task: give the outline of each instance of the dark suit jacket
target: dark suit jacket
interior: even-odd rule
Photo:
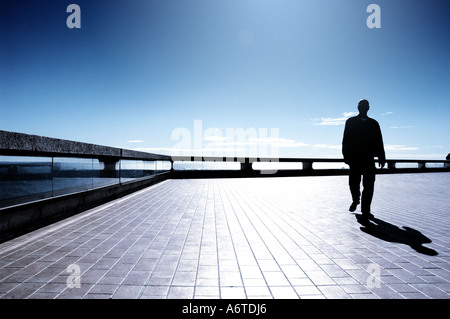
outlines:
[[[380,127],[377,121],[371,118],[364,118],[359,115],[351,118],[346,121],[342,145],[342,149],[344,160],[347,164],[364,162],[369,161],[373,161],[375,156],[380,161],[384,162],[386,161],[383,141]]]

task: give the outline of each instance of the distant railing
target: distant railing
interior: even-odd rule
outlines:
[[[179,178],[234,177],[267,177],[290,176],[348,175],[348,166],[342,158],[260,158],[238,157],[209,157],[187,156],[180,156],[173,159],[172,170],[172,178]],[[450,171],[450,160],[419,160],[389,159],[386,162],[385,168],[377,170],[378,174],[411,173],[438,172],[445,172]]]

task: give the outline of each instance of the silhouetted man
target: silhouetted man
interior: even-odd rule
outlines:
[[[367,116],[369,108],[369,102],[364,99],[359,101],[358,105],[359,115],[354,117],[349,118],[346,122],[343,139],[342,150],[344,158],[344,162],[350,166],[349,175],[349,186],[353,201],[349,209],[351,212],[355,211],[361,199],[361,211],[364,218],[374,218],[370,212],[370,208],[373,196],[376,169],[375,166],[375,156],[378,160],[380,169],[385,166],[386,160],[382,136],[380,127],[377,121]],[[363,178],[363,187],[362,198],[360,191],[361,175]]]

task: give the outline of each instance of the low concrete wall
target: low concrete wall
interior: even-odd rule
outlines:
[[[115,157],[120,158],[122,149],[73,141],[26,134],[6,131],[0,131],[0,149],[3,155],[11,154],[16,156],[21,155],[34,155],[39,154],[39,156],[63,156],[86,157]]]
[[[167,179],[170,173],[166,172],[150,177],[128,182],[71,194],[59,196],[5,208],[0,210],[0,243],[31,231],[100,205],[132,193]]]
[[[154,160],[172,160],[169,156],[111,147],[74,141],[27,134],[5,131],[0,130],[0,155],[28,156],[55,156],[70,157],[93,158],[114,160],[125,159]]]

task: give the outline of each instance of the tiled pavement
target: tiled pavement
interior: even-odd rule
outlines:
[[[118,200],[96,208],[0,245],[0,298],[317,298],[450,298],[450,175],[446,173],[425,174],[383,175],[377,177],[373,209],[376,219],[370,228],[364,227],[348,209],[350,199],[346,176],[246,179],[169,180]],[[74,279],[78,269],[80,273],[79,281]]]

